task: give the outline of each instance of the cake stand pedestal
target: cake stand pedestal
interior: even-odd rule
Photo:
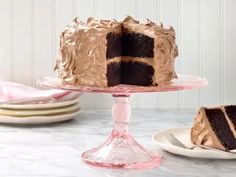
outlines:
[[[86,162],[90,164],[101,166],[112,167],[135,168],[140,168],[158,165],[160,161],[160,156],[151,153],[144,148],[134,140],[128,129],[128,124],[130,119],[131,111],[129,100],[129,94],[118,95],[114,94],[113,95],[114,102],[112,107],[113,129],[111,134],[105,142],[101,145],[95,148],[85,152],[82,155],[82,159]]]
[[[108,93],[112,95],[114,100],[112,108],[113,128],[111,134],[104,143],[99,146],[87,151],[82,154],[82,159],[89,164],[97,166],[107,167],[130,168],[150,168],[156,166],[160,164],[161,157],[157,154],[148,151],[144,147],[137,143],[130,133],[128,129],[128,124],[130,119],[131,111],[130,105],[129,98],[132,93],[154,92],[175,91],[180,90],[197,88],[202,87],[207,85],[207,80],[203,78],[197,76],[185,75],[178,75],[178,79],[175,79],[169,82],[166,82],[154,87],[145,87],[126,85],[120,85],[113,87],[100,88],[98,87],[92,87],[76,86],[60,84],[57,78],[51,77],[46,77],[39,80],[37,82],[38,85],[47,87],[81,92]]]

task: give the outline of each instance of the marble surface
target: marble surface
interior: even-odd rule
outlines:
[[[34,126],[0,125],[0,176],[9,177],[91,177],[175,177],[179,176],[184,177],[235,177],[236,171],[236,161],[230,160],[214,160],[194,159],[182,157],[170,154],[159,149],[151,140],[151,135],[157,132],[169,128],[191,126],[195,111],[188,110],[178,111],[171,110],[161,111],[154,111],[150,110],[140,111],[134,111],[131,118],[130,129],[137,141],[149,148],[161,153],[164,156],[160,166],[156,168],[147,170],[112,170],[100,168],[94,168],[83,163],[80,157],[82,152],[102,143],[111,131],[112,124],[111,119],[111,114],[109,110],[93,110],[88,111],[82,111],[80,115],[75,119],[67,122],[48,125]]]

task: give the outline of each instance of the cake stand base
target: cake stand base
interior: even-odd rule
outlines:
[[[159,165],[161,157],[157,154],[154,154],[148,151],[134,140],[134,139],[131,135],[128,130],[128,125],[130,117],[131,112],[129,100],[129,94],[124,94],[122,95],[113,95],[114,101],[112,108],[113,126],[113,130],[109,138],[101,145],[97,147],[83,153],[81,158],[87,163],[93,165],[102,167],[123,168],[137,168],[135,169],[144,168],[151,168]]]

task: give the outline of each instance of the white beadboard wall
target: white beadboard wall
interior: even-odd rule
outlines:
[[[236,103],[236,81],[234,80],[236,75],[236,47],[235,43],[236,39],[236,0],[0,0],[0,19],[1,23],[0,32],[0,79],[6,80],[10,80],[24,83],[34,85],[36,79],[53,73],[53,67],[57,53],[59,42],[59,35],[64,26],[68,24],[73,18],[77,16],[81,19],[85,19],[90,16],[94,16],[97,18],[110,18],[122,19],[128,14],[140,20],[151,19],[157,22],[163,22],[165,26],[172,25],[176,30],[177,40],[180,55],[176,61],[176,70],[180,73],[199,75],[208,78],[209,82],[209,86],[200,90],[162,93],[136,94],[131,97],[133,108],[155,109],[172,108],[196,108],[202,105],[210,105],[212,106],[225,103],[230,104]],[[90,94],[85,94],[81,99],[81,105],[85,108],[110,108],[112,100],[110,95]]]

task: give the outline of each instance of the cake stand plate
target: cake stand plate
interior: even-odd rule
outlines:
[[[53,77],[45,77],[38,80],[37,84],[41,86],[52,88],[75,91],[82,92],[107,93],[113,95],[114,102],[112,107],[113,129],[111,134],[105,142],[99,146],[87,151],[82,154],[82,159],[89,164],[97,166],[105,167],[130,168],[149,168],[154,167],[159,165],[161,159],[160,155],[153,153],[145,149],[144,147],[137,143],[130,133],[128,129],[128,124],[130,119],[131,111],[130,105],[129,98],[132,93],[154,92],[158,92],[175,91],[180,90],[197,88],[206,86],[209,82],[205,79],[197,76],[187,75],[178,75],[178,79],[174,79],[171,81],[159,84],[158,86],[153,86],[149,87],[126,85],[120,85],[112,87],[107,87],[103,88],[97,87],[77,86],[61,84],[57,78]]]

